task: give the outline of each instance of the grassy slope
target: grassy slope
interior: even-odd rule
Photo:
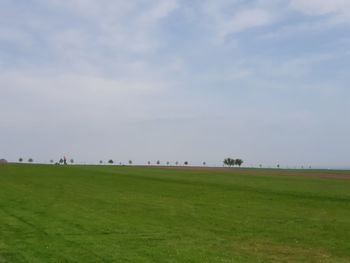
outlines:
[[[276,262],[350,262],[350,180],[338,180],[314,178],[260,175],[256,176],[222,172],[164,170],[155,168],[78,166],[65,167],[30,165],[0,165],[0,262]]]

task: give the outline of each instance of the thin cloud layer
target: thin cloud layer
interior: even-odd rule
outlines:
[[[185,158],[198,163],[219,164],[224,157],[237,155],[246,160],[248,164],[273,164],[346,166],[350,143],[344,135],[350,127],[340,116],[350,110],[346,100],[350,94],[348,87],[350,4],[346,0],[322,1],[305,0],[241,1],[186,1],[182,0],[156,1],[142,0],[132,1],[98,0],[42,0],[14,1],[0,1],[0,110],[5,113],[0,126],[3,135],[0,139],[4,157],[15,160],[21,155],[31,155],[44,162],[61,154],[74,156],[82,162],[92,162],[100,158],[132,159],[141,163],[151,158],[177,160]],[[224,140],[233,136],[234,140]]]

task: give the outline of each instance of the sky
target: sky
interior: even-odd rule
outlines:
[[[117,163],[132,160],[136,164],[162,162],[188,161],[191,165],[198,165],[205,161],[209,165],[221,165],[224,157],[243,158],[245,166],[275,167],[279,165],[291,168],[304,166],[338,168],[350,167],[350,88],[350,0],[152,0],[0,0],[0,157],[11,161],[32,158],[37,162],[57,161],[62,155],[73,159],[78,163],[95,163],[112,159]]]

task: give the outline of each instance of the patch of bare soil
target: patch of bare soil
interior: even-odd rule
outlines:
[[[223,172],[227,172],[240,174],[261,175],[270,175],[289,176],[293,176],[316,177],[325,178],[344,179],[350,179],[350,171],[324,170],[296,170],[274,169],[257,169],[243,168],[207,167],[195,167],[187,166],[189,167],[179,166],[156,166],[161,169],[182,170],[202,171]],[[156,167],[155,165],[151,167]]]

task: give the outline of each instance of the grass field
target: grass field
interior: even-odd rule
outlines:
[[[234,169],[230,171],[184,170],[135,167],[19,165],[0,165],[0,262],[202,262],[350,262],[350,180],[283,175],[284,171]],[[313,176],[319,173],[333,175],[339,173],[350,176],[350,172],[310,171]],[[286,171],[295,175],[308,172]]]

